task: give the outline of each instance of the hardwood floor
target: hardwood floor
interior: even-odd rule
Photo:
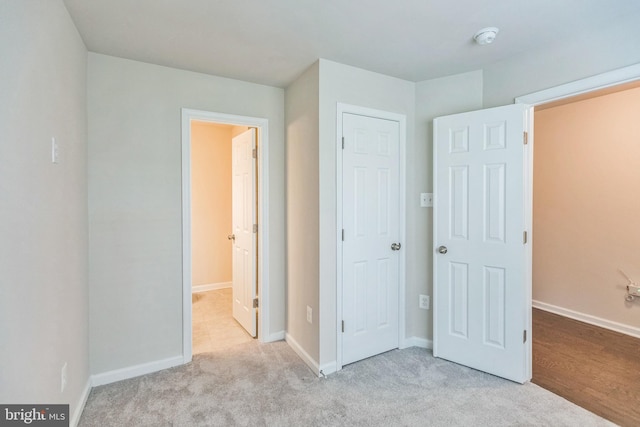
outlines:
[[[639,339],[533,308],[533,377],[532,382],[572,402],[621,426],[640,426],[640,339]]]

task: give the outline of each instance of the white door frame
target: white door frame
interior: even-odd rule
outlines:
[[[342,297],[343,285],[342,276],[343,272],[342,263],[343,252],[342,247],[342,235],[343,223],[342,219],[343,205],[342,200],[343,158],[342,141],[343,113],[347,113],[395,121],[399,123],[399,167],[400,191],[399,198],[400,202],[399,211],[400,222],[399,226],[400,234],[399,238],[403,248],[399,251],[398,316],[398,328],[399,348],[407,348],[405,327],[406,319],[405,295],[406,257],[406,166],[406,116],[401,114],[352,105],[337,102],[336,151],[336,243],[337,247],[336,308],[336,370],[342,370],[342,331],[341,327],[343,304]]]
[[[583,79],[525,95],[515,98],[515,103],[528,104],[532,106],[540,105],[559,100],[618,85],[635,81],[640,79],[640,63],[630,66],[614,70]]]
[[[268,158],[269,152],[268,133],[268,119],[234,115],[182,108],[181,112],[182,116],[182,246],[183,315],[182,319],[183,325],[183,363],[189,363],[192,359],[192,274],[191,229],[191,122],[196,121],[253,127],[257,127],[258,153],[257,159],[258,199],[258,270],[257,274],[259,303],[260,307],[258,311],[258,341],[267,342],[264,331],[270,331],[269,294],[269,263],[268,259],[269,231],[268,210],[269,194],[269,177]]]

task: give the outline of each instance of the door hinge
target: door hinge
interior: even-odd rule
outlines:
[[[524,131],[526,132],[523,132],[524,136],[523,137],[523,141],[524,145],[527,145],[528,143],[528,132]]]
[[[525,329],[523,332],[523,343],[526,343],[527,339],[527,332]]]
[[[341,238],[343,242],[345,239],[345,231],[346,230],[342,229]]]
[[[259,306],[259,301],[257,297],[253,299],[253,308],[258,308]]]
[[[345,147],[345,139],[343,135],[342,140],[342,149],[346,148]]]
[[[528,240],[528,236],[527,231],[524,231],[523,234],[523,244],[526,244]]]
[[[345,325],[344,320],[342,320],[341,325],[342,333],[344,333],[345,329]]]
[[[258,224],[253,224],[253,233],[257,233],[258,231]]]
[[[257,148],[254,148],[252,151],[252,157],[255,159],[257,159]]]

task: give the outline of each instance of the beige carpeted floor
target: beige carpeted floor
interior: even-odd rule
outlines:
[[[80,421],[81,426],[382,426],[611,426],[609,422],[533,384],[520,385],[433,357],[428,350],[416,348],[393,351],[352,364],[326,378],[317,378],[284,341],[260,345],[255,339],[196,355],[190,364],[119,382],[93,388]]]

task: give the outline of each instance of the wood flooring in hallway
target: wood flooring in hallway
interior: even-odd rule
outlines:
[[[532,382],[576,404],[621,426],[640,426],[640,339],[601,328],[537,309],[533,309],[533,377]]]

